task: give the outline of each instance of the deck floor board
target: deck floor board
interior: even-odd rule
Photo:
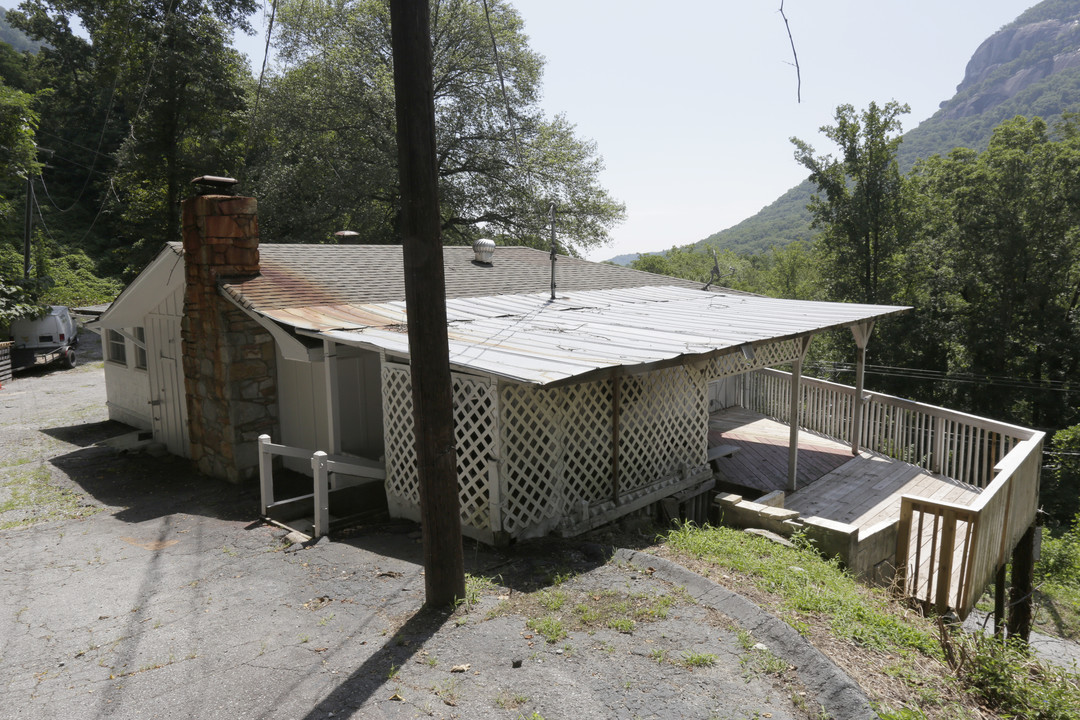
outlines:
[[[977,488],[883,455],[863,451],[853,458],[849,445],[806,431],[799,431],[797,490],[785,498],[785,507],[797,510],[805,516],[816,516],[867,528],[886,520],[899,517],[901,495],[912,495],[961,504],[968,504],[980,492]],[[742,408],[728,408],[710,416],[709,446],[728,444],[740,447],[740,453],[717,461],[721,478],[729,483],[766,493],[786,489],[789,431],[787,425]]]

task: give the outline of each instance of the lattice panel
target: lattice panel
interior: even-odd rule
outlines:
[[[798,340],[786,340],[754,347],[755,355],[754,360],[746,360],[742,353],[737,350],[727,354],[714,357],[708,363],[705,368],[706,380],[713,380],[723,377],[741,374],[749,371],[792,362],[799,358],[800,344]]]
[[[575,515],[581,508],[609,501],[612,496],[611,464],[612,388],[610,379],[547,390],[507,383],[500,386],[502,474],[506,483],[502,528],[511,534]],[[620,499],[626,500],[665,477],[678,473],[683,467],[698,468],[706,463],[708,415],[706,385],[703,372],[682,366],[623,378],[620,399]]]
[[[560,391],[546,391],[530,385],[505,383],[500,386],[500,400],[502,445],[501,470],[507,489],[503,502],[503,530],[512,533],[561,515],[565,509],[561,484],[563,465],[564,426],[561,421],[560,403],[562,399]]]
[[[568,430],[565,435],[565,490],[567,497],[577,501],[584,500],[589,503],[612,497],[610,481],[604,483],[603,478],[610,478],[612,462],[611,453],[612,429],[612,394],[610,381],[600,381],[565,387],[560,391],[562,415],[561,425]]]
[[[706,382],[701,372],[686,366],[678,366],[624,379],[621,398],[620,461],[620,493],[629,493],[652,484],[661,478],[678,472],[684,464],[691,468],[706,464],[708,415]]]
[[[490,517],[488,477],[488,458],[494,454],[496,426],[496,393],[487,379],[453,373],[452,377],[459,494],[462,523],[480,530],[490,529]],[[387,494],[419,507],[419,483],[416,457],[410,368],[406,366],[383,363],[383,390],[384,424],[386,435]]]
[[[419,486],[416,461],[414,425],[410,367],[383,363],[382,377],[384,433],[387,477],[385,483],[386,493],[419,507]]]

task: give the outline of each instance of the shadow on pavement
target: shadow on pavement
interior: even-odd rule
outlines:
[[[68,444],[77,445],[84,448],[114,437],[128,433],[138,432],[136,428],[114,420],[107,420],[98,422],[52,428],[44,428],[39,431],[43,433]]]
[[[333,714],[342,707],[359,708],[393,676],[395,669],[404,666],[429,639],[436,635],[451,618],[451,613],[447,610],[440,611],[423,608],[410,617],[394,636],[369,658],[353,671],[351,675],[305,715],[301,720],[321,720]],[[282,697],[287,696],[291,689],[282,693]]]
[[[52,458],[50,462],[89,495],[104,505],[117,508],[113,515],[122,521],[136,523],[178,513],[200,515],[229,520],[253,520],[258,518],[258,502],[257,487],[255,481],[242,485],[234,485],[199,474],[188,460],[170,455],[155,457],[145,454],[121,454],[111,447],[88,445],[75,451]],[[83,426],[89,436],[94,434],[93,426]],[[68,427],[56,431],[69,431]]]

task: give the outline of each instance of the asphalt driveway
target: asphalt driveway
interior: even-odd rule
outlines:
[[[0,713],[11,718],[532,718],[816,718],[823,705],[834,718],[874,717],[864,695],[844,674],[785,625],[739,597],[671,563],[627,550],[617,552],[597,539],[524,543],[504,552],[467,543],[467,571],[486,580],[474,584],[476,604],[448,612],[425,612],[418,527],[388,520],[318,544],[289,544],[281,530],[258,519],[256,488],[232,486],[197,475],[183,459],[122,452],[102,442],[131,429],[106,420],[102,367],[88,364],[69,371],[42,371],[19,377],[0,391]],[[618,624],[583,626],[550,643],[535,624],[543,618],[535,597],[583,602],[603,598],[665,610],[639,616],[632,628]]]

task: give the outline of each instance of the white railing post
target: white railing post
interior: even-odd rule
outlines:
[[[940,415],[934,418],[932,446],[930,468],[932,472],[939,474],[944,473],[945,435],[946,418]]]
[[[271,439],[269,435],[263,434],[258,437],[259,454],[258,461],[260,480],[261,514],[266,517],[270,505],[274,503],[273,492],[272,455],[269,446]]]
[[[313,474],[314,489],[313,493],[314,511],[314,537],[318,538],[328,534],[329,517],[328,500],[328,485],[327,454],[322,450],[314,452],[311,459]]]

